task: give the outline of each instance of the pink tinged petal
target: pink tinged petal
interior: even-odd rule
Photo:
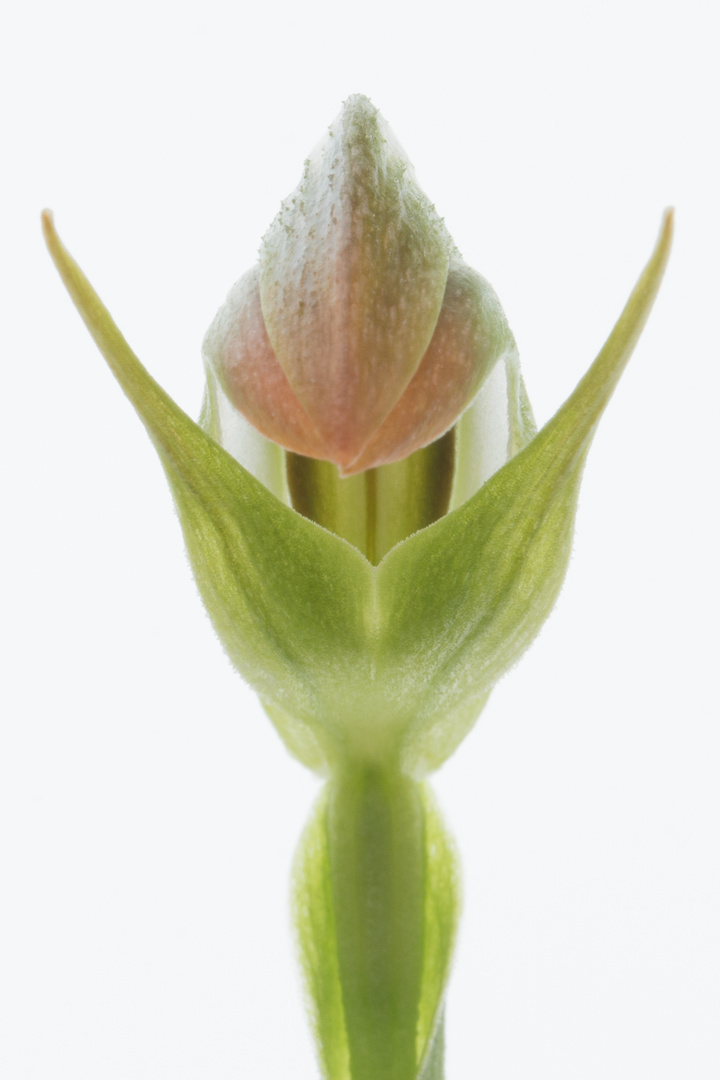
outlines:
[[[442,307],[434,335],[415,375],[392,412],[355,461],[343,470],[346,475],[401,459],[434,441],[449,429],[474,399],[486,378],[500,359],[515,351],[515,343],[496,295],[489,283],[457,257],[451,261]]]
[[[328,457],[328,449],[299,403],[274,353],[266,331],[261,309],[258,283],[259,271],[257,267],[244,275],[234,286],[207,333],[203,345],[205,363],[213,370],[230,401],[264,436],[295,452],[315,457]]]
[[[341,465],[350,464],[393,409],[415,373],[430,342],[442,303],[452,243],[443,223],[418,186],[409,161],[382,118],[367,99],[357,95],[348,100],[325,140],[307,163],[299,188],[286,202],[264,238],[260,259],[260,294],[267,332],[275,353],[300,403],[329,447],[328,457]]]

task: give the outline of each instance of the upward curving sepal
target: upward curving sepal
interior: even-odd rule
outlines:
[[[671,247],[673,217],[666,213],[657,246],[603,349],[572,395],[528,445],[490,478],[463,506],[392,550],[378,568],[382,620],[379,678],[401,690],[408,715],[403,754],[405,769],[419,776],[441,765],[472,726],[493,685],[519,658],[533,640],[556,602],[567,568],[583,464],[596,427],[638,339],[656,297]]]
[[[334,702],[348,694],[348,671],[356,672],[360,681],[371,664],[367,646],[367,609],[373,609],[372,568],[357,550],[285,506],[190,419],[153,380],[128,345],[89,282],[58,237],[50,213],[43,214],[43,229],[48,248],[64,283],[102,354],[141,418],[160,457],[175,499],[193,571],[203,600],[222,643],[235,667],[269,704],[282,712],[294,752],[303,747],[310,768],[325,768],[343,739]]]
[[[81,271],[59,241],[49,214],[42,219],[48,246],[64,282],[109,365],[141,417],[160,456],[174,494],[198,587],[221,641],[237,669],[260,694],[288,747],[311,768],[331,770],[350,760],[391,764],[416,777],[438,768],[471,727],[495,683],[528,647],[552,608],[566,573],[582,467],[595,429],[649,314],[669,255],[673,217],[668,213],[653,255],[602,351],[569,399],[537,435],[512,352],[505,359],[508,461],[464,502],[475,481],[467,475],[455,511],[396,545],[375,568],[353,547],[282,504],[176,406],[140,364]]]

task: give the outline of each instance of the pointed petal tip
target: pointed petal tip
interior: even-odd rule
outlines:
[[[56,237],[56,233],[54,223],[54,216],[52,210],[46,208],[41,211],[41,224],[44,238],[47,245],[50,246],[50,241]]]
[[[666,207],[663,212],[657,241],[647,267],[646,272],[653,264],[658,270],[661,277],[663,275],[668,260],[674,234],[675,207]]]
[[[360,92],[356,92],[349,95],[343,102],[343,107],[355,105],[367,107],[375,108],[370,98],[366,95]]]
[[[660,236],[658,243],[658,247],[669,247],[673,237],[674,231],[675,207],[665,207],[661,223]]]
[[[56,229],[53,210],[46,208],[41,211],[41,225],[45,244],[50,256],[67,287],[66,273],[67,269],[67,262],[73,262]]]
[[[348,96],[342,103],[341,111],[337,119],[366,120],[377,121],[381,114],[370,98],[363,94],[359,93],[355,93]]]

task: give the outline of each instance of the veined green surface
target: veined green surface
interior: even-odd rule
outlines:
[[[296,718],[299,733],[292,750],[315,769],[321,754],[330,770],[347,761],[402,761],[403,769],[418,777],[439,766],[469,729],[497,679],[525,652],[553,606],[565,575],[582,468],[595,428],[639,336],[658,289],[670,248],[673,218],[667,214],[657,247],[600,355],[555,417],[512,459],[459,508],[398,545],[374,568],[355,547],[283,505],[179,409],[141,366],[79,268],[60,243],[48,214],[44,219],[46,239],[61,276],[113,372],[138,411],[159,454],[175,496],[194,573],[215,628],[233,663],[272,709],[281,710],[286,738]],[[515,430],[519,445],[530,430],[527,412],[521,409]],[[311,755],[302,757],[309,731],[316,742]]]
[[[337,948],[337,932],[331,878],[327,820],[328,790],[326,786],[303,833],[296,855],[293,876],[293,914],[311,1021],[323,1074],[329,1080],[351,1080],[352,1076]]]
[[[423,970],[418,1008],[417,1043],[417,1060],[422,1080],[442,1080],[444,1031],[444,996],[450,971],[462,903],[459,862],[453,839],[446,829],[430,786],[426,781],[422,786],[425,828],[424,842],[425,854],[425,883],[423,949]]]
[[[294,913],[313,1026],[325,1077],[337,1080],[412,1080],[421,1075],[436,1080],[442,1077],[442,1004],[450,967],[460,907],[457,858],[428,787],[392,771],[360,769],[343,773],[329,783],[301,840],[294,873]]]
[[[577,499],[585,458],[598,422],[627,363],[657,294],[669,253],[672,235],[672,214],[667,214],[654,252],[605,346],[572,395],[538,434],[464,505],[392,551],[378,569],[381,608],[394,647],[381,655],[389,669],[379,672],[379,679],[394,680],[398,687],[408,686],[414,677],[416,690],[402,753],[407,770],[420,775],[437,767],[454,748],[476,704],[478,713],[492,686],[523,654],[548,616],[560,590],[569,558]]]
[[[159,387],[132,352],[84,275],[59,241],[50,217],[43,217],[46,239],[64,282],[119,383],[136,408],[159,455],[175,498],[191,563],[203,599],[221,641],[236,668],[269,704],[309,725],[328,758],[339,752],[344,738],[341,701],[347,692],[369,680],[372,658],[368,646],[374,620],[375,592],[372,567],[354,547],[324,531],[282,503],[197,425]]]

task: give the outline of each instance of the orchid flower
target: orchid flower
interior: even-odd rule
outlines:
[[[366,97],[348,99],[263,240],[258,264],[235,284],[203,343],[208,387],[199,424],[184,413],[143,368],[55,231],[50,213],[43,214],[44,236],[64,284],[155,446],[174,496],[193,571],[218,637],[238,672],[254,689],[292,756],[326,780],[300,844],[294,872],[295,921],[321,1067],[328,1080],[440,1080],[443,1074],[443,1010],[460,907],[458,859],[426,778],[450,756],[471,729],[497,681],[524,653],[550,613],[566,574],[582,470],[595,430],[641,332],[660,285],[671,243],[672,214],[666,213],[657,245],[604,348],[555,416],[536,432],[512,334],[492,287],[464,262],[391,131]]]

